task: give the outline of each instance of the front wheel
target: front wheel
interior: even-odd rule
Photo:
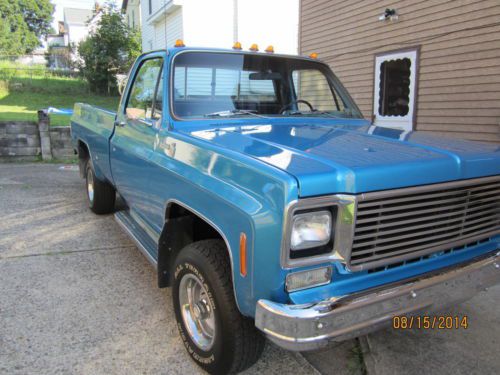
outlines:
[[[210,374],[222,374],[235,373],[245,370],[258,360],[263,350],[265,343],[265,339],[255,327],[253,320],[245,317],[240,314],[235,302],[232,284],[231,270],[226,248],[224,242],[220,240],[204,240],[187,245],[179,254],[176,260],[172,295],[178,328],[184,344],[189,354],[196,363]]]

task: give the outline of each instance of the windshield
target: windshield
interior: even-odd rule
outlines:
[[[252,116],[262,117],[291,116],[312,116],[362,118],[361,114],[345,90],[327,67],[320,63],[307,60],[266,55],[229,53],[186,52],[176,56],[174,61],[172,102],[174,115],[181,118],[235,117]]]

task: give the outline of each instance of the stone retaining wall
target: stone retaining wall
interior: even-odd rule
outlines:
[[[41,153],[40,138],[38,124],[33,122],[19,122],[0,122],[0,158],[3,159],[32,160],[37,158]]]
[[[71,143],[70,127],[50,127],[49,132],[50,139],[51,143],[52,156],[57,159],[65,159],[70,158],[75,156],[73,147]]]
[[[75,156],[71,142],[70,131],[70,127],[50,127],[50,122],[46,111],[39,111],[39,122],[22,122],[18,121],[6,122],[0,122],[0,161],[31,160],[38,160],[41,156],[44,160],[59,159],[67,159]]]

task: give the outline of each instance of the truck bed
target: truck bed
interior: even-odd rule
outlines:
[[[111,182],[112,178],[109,159],[109,142],[114,130],[114,123],[116,116],[116,112],[111,111],[98,107],[83,103],[76,103],[74,107],[74,112],[71,121],[71,129],[72,139],[74,143],[79,140],[87,145],[92,144],[91,155],[92,161],[96,174],[106,179]],[[79,145],[74,144],[75,148]]]

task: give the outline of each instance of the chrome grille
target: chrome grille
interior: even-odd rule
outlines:
[[[355,231],[349,265],[352,270],[368,269],[398,262],[461,245],[471,241],[489,237],[500,232],[500,176],[486,178],[378,192],[364,194],[358,197]]]

